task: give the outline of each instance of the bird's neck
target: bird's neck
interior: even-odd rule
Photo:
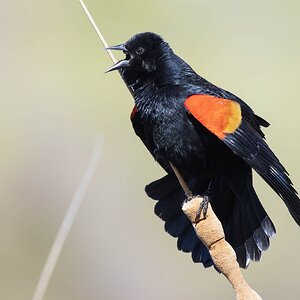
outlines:
[[[157,70],[156,75],[154,78],[154,82],[157,86],[174,85],[179,85],[187,77],[193,73],[193,72],[189,65],[180,58],[170,49],[167,51],[158,59],[157,64]]]

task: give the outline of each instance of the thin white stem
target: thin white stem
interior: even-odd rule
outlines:
[[[35,291],[32,300],[41,300],[43,299],[48,285],[51,278],[58,259],[67,237],[78,213],[80,206],[89,186],[92,179],[94,175],[100,159],[102,152],[102,147],[103,145],[99,138],[97,138],[89,163],[85,171],[67,212],[57,234],[45,264]]]
[[[100,31],[92,17],[83,1],[81,0],[79,0],[80,3],[89,20],[97,34],[103,45],[106,49],[108,46],[108,45],[105,40],[104,37]],[[114,56],[111,50],[107,50],[108,53],[113,63],[115,64],[117,61]]]
[[[108,45],[102,34],[99,29],[92,17],[83,1],[81,0],[79,0],[80,3],[89,20],[97,34],[101,42],[105,48],[109,47],[108,46]],[[133,97],[134,97],[134,92],[132,88],[124,81],[121,71],[119,69],[119,73],[123,80],[126,86]],[[114,64],[117,62],[111,50],[107,49],[106,49],[111,59]]]
[[[175,174],[183,190],[184,191],[187,198],[191,198],[193,197],[193,193],[192,192],[189,188],[186,182],[176,167],[170,162],[169,163],[170,165],[173,170],[173,171]]]

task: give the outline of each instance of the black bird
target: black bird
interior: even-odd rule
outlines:
[[[259,200],[252,183],[252,169],[254,169],[283,200],[295,221],[300,225],[300,202],[287,172],[265,141],[261,126],[268,127],[269,123],[254,113],[246,103],[233,94],[214,85],[200,76],[184,61],[174,53],[168,44],[157,34],[148,32],[137,34],[123,44],[108,48],[114,50],[122,50],[126,57],[107,71],[119,70],[127,85],[132,88],[136,105],[131,114],[131,120],[135,131],[152,155],[167,172],[166,176],[146,186],[145,190],[148,196],[158,201],[155,207],[155,213],[165,221],[165,230],[174,237],[178,237],[178,249],[187,252],[191,252],[193,261],[202,263],[206,267],[213,265],[209,252],[197,237],[191,224],[181,209],[185,196],[170,166],[169,161],[178,169],[188,184],[193,193],[208,197],[214,211],[221,222],[225,233],[225,237],[235,250],[240,267],[246,268],[250,261],[260,261],[263,252],[269,248],[269,240],[275,233],[275,228]]]

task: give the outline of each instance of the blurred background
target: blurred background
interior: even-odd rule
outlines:
[[[1,81],[0,156],[0,299],[16,300],[31,299],[35,287],[54,238],[87,164],[97,135],[101,134],[104,144],[104,151],[99,166],[59,260],[45,298],[61,300],[98,299],[234,299],[233,292],[227,281],[213,269],[205,269],[200,265],[192,263],[190,255],[177,251],[176,240],[164,232],[163,223],[153,213],[154,202],[145,196],[144,185],[164,174],[134,134],[129,119],[133,100],[117,74],[103,74],[112,65],[77,0],[27,1],[15,0],[1,3],[0,18],[0,77]],[[204,77],[240,96],[260,115],[268,120],[272,126],[265,130],[268,141],[290,173],[296,188],[300,190],[299,130],[300,26],[300,4],[299,0],[231,1],[214,0],[118,1],[87,0],[86,4],[103,32],[109,44],[121,44],[136,32],[153,31],[162,35],[179,55]],[[300,292],[298,272],[300,267],[299,254],[300,238],[299,229],[288,213],[283,203],[261,179],[255,176],[255,186],[264,205],[277,228],[277,235],[272,240],[270,250],[264,254],[261,263],[252,263],[243,275],[264,299],[298,299]]]

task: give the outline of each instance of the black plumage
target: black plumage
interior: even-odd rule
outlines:
[[[209,252],[197,237],[189,221],[181,209],[185,196],[169,164],[170,161],[181,173],[194,194],[209,195],[211,204],[223,227],[226,239],[235,249],[240,266],[246,268],[251,260],[256,261],[261,259],[262,252],[269,248],[270,239],[275,233],[275,228],[259,200],[253,187],[252,178],[252,168],[258,173],[284,201],[295,221],[300,225],[300,201],[285,169],[265,142],[261,126],[268,127],[269,123],[255,114],[249,106],[239,98],[231,93],[214,85],[195,73],[193,69],[173,52],[169,46],[160,36],[149,32],[135,35],[126,43],[110,48],[116,50],[121,50],[126,54],[126,58],[115,65],[111,70],[119,69],[124,80],[133,90],[136,105],[131,116],[133,128],[153,156],[166,171],[166,176],[146,186],[146,192],[148,196],[158,201],[155,206],[155,212],[165,223],[165,230],[173,236],[178,238],[177,248],[185,252],[191,252],[193,261],[202,262],[205,267],[213,265]],[[223,100],[221,108],[235,106],[240,113],[219,113],[221,120],[237,126],[234,130],[230,127],[228,132],[219,132],[209,126],[212,120],[201,121],[197,113],[206,118],[209,112],[199,108],[192,110],[187,109],[187,99],[194,95],[206,96],[213,101]],[[231,120],[230,117],[240,117],[240,123]],[[195,103],[202,107],[201,97]],[[219,128],[219,120],[217,119],[216,128]]]

